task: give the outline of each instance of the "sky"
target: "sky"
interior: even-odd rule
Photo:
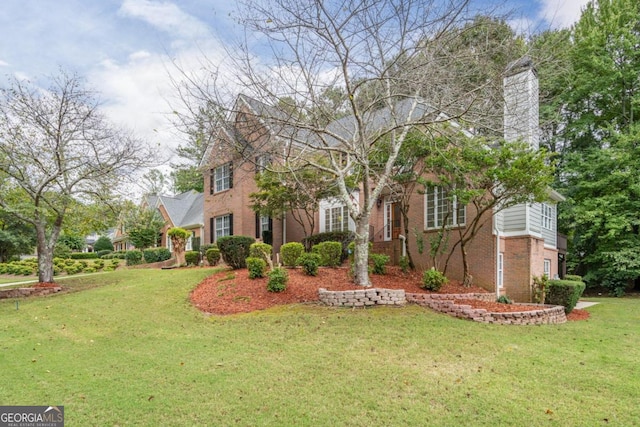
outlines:
[[[98,91],[108,117],[116,124],[130,128],[140,137],[160,146],[168,154],[182,142],[168,118],[177,105],[170,74],[177,75],[174,61],[188,72],[202,70],[203,53],[213,62],[221,61],[225,54],[223,46],[240,30],[232,18],[236,9],[234,0],[2,0],[0,11],[0,85],[5,86],[10,77],[42,81],[44,76],[54,76],[62,69],[76,73],[86,79],[87,86]],[[513,10],[511,25],[519,31],[530,32],[548,28],[570,27],[577,19],[587,0],[504,0],[505,6]]]

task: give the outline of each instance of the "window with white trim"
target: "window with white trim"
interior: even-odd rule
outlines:
[[[327,208],[325,211],[325,231],[348,231],[348,221],[349,217],[347,207],[345,206],[336,206],[338,207]]]
[[[466,221],[466,206],[457,203],[457,199],[455,195],[450,195],[447,190],[437,186],[428,187],[425,193],[425,229],[430,229],[439,228],[443,226],[457,226],[464,225]]]
[[[553,230],[553,206],[543,203],[541,206],[541,224],[543,228],[549,230]]]
[[[549,259],[544,259],[543,269],[544,271],[544,275],[548,278],[552,277],[551,276],[551,260]]]
[[[215,193],[227,190],[232,188],[232,163],[227,163],[211,170],[211,186],[212,192],[216,192]]]
[[[228,215],[220,216],[215,218],[215,237],[216,241],[221,237],[231,235],[231,226],[232,217],[229,213]]]

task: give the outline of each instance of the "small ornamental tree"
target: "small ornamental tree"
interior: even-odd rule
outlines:
[[[105,236],[102,236],[98,238],[94,244],[93,248],[95,252],[106,250],[113,251],[113,246],[112,242],[110,238]]]
[[[176,265],[182,265],[186,264],[185,253],[185,249],[187,241],[191,234],[190,232],[182,228],[178,227],[173,227],[167,231],[167,235],[170,237],[176,259]]]

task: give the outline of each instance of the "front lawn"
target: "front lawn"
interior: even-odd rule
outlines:
[[[361,426],[384,425],[520,425],[535,426],[640,425],[640,372],[639,299],[598,299],[589,320],[554,326],[532,327],[489,325],[456,319],[418,307],[359,309],[331,309],[314,305],[296,305],[229,317],[206,316],[189,304],[189,293],[212,269],[126,270],[99,275],[65,279],[64,285],[82,291],[48,297],[21,299],[18,311],[13,300],[0,300],[0,405],[64,405],[67,425],[258,425]]]

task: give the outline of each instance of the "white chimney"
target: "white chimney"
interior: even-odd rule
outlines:
[[[504,138],[508,141],[520,140],[529,143],[532,148],[536,150],[539,148],[539,108],[538,99],[539,93],[537,73],[530,57],[526,56],[509,64],[504,77]]]

